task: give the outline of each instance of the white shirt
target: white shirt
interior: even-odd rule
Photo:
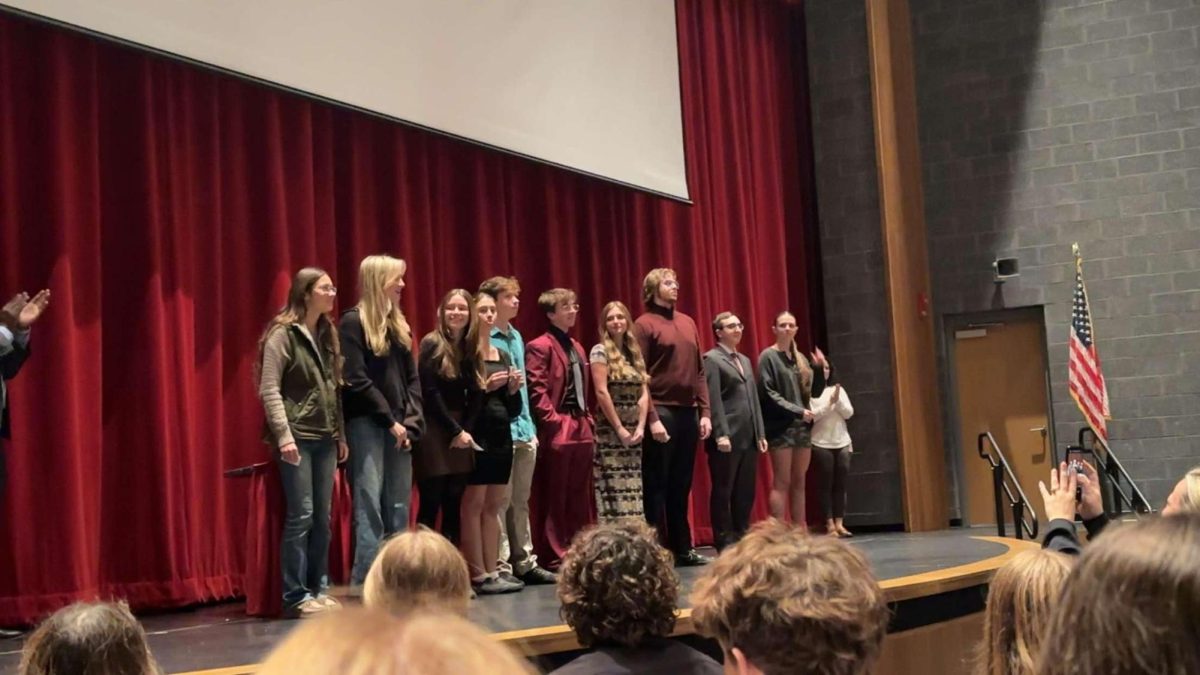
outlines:
[[[851,439],[847,429],[846,420],[852,417],[854,413],[847,391],[842,389],[837,402],[833,404],[832,399],[836,386],[826,386],[821,395],[811,400],[811,410],[815,418],[811,436],[812,446],[828,449],[838,449],[851,447]]]

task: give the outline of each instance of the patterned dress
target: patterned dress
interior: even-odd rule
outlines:
[[[640,443],[627,447],[622,444],[617,433],[602,412],[596,415],[596,450],[593,463],[594,484],[598,518],[601,523],[630,519],[643,520],[642,447]],[[629,433],[635,432],[639,419],[638,403],[644,384],[637,379],[615,379],[610,370],[607,386],[619,419]],[[609,364],[603,343],[592,348],[589,357],[591,363]]]

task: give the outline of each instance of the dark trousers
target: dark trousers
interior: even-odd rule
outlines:
[[[668,547],[677,554],[685,553],[693,547],[688,519],[688,510],[697,443],[699,438],[698,409],[690,407],[656,406],[657,413],[670,438],[666,443],[655,442],[648,432],[643,444],[644,448],[642,468],[644,513],[648,522],[658,527],[661,534],[665,530]]]
[[[818,473],[818,495],[821,511],[825,520],[844,517],[846,485],[850,456],[849,447],[832,450],[813,446],[812,451],[812,462]]]
[[[707,452],[711,480],[710,513],[716,547],[720,550],[738,541],[749,528],[750,516],[756,493],[756,472],[759,454],[755,449],[735,448],[730,452],[719,452],[712,443]]]
[[[461,525],[460,506],[467,485],[469,474],[461,473],[425,478],[417,482],[419,492],[418,523],[432,529],[436,529],[439,512],[441,515],[441,534],[457,546],[460,542]]]

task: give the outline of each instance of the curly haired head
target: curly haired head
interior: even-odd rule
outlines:
[[[576,536],[560,568],[557,592],[561,605],[560,616],[575,631],[579,643],[585,647],[606,644],[638,646],[648,639],[668,636],[675,626],[679,579],[674,572],[672,555],[657,543],[654,531],[642,521],[624,521],[589,528]]]
[[[756,525],[743,539],[723,552],[698,580],[691,595],[693,623],[701,634],[718,640],[726,653],[726,663],[745,661],[767,674],[804,673],[827,675],[854,675],[868,672],[880,650],[888,622],[888,611],[883,594],[864,557],[851,547],[833,538],[808,536],[794,527],[773,519]]]

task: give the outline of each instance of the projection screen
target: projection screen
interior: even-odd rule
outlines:
[[[687,200],[674,0],[3,0],[1,6],[267,82],[310,95],[634,187]]]

